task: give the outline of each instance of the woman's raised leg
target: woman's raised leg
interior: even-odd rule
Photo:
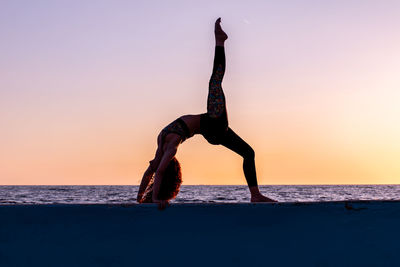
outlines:
[[[227,38],[226,33],[222,29],[220,25],[220,17],[215,23],[215,34],[216,42],[214,59],[213,68],[212,74],[209,83],[209,88],[207,104],[207,112],[210,118],[220,118],[226,116],[226,110],[225,97],[222,88],[222,82],[225,71],[226,60],[225,59],[224,43]]]

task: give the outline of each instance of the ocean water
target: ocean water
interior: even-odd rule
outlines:
[[[0,204],[49,204],[64,203],[75,204],[82,203],[86,204],[93,203],[135,203],[138,186],[0,186]],[[352,200],[400,200],[400,185],[272,185],[270,186],[260,186],[260,191],[269,197],[282,202],[323,201]],[[180,203],[188,202],[195,203],[211,203],[215,202],[246,203],[250,201],[250,195],[247,186],[235,185],[227,186],[191,185],[181,186],[180,194],[171,202]]]

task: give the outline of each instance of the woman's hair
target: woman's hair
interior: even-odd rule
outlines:
[[[167,200],[174,199],[179,192],[182,181],[181,167],[176,157],[172,158],[165,171],[161,182],[160,189],[158,195],[158,199],[163,200]],[[152,201],[153,186],[154,182],[154,176],[149,183],[141,200],[140,203],[151,203]]]

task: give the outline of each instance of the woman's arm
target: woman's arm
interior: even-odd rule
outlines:
[[[137,202],[141,203],[141,200],[146,189],[154,173],[152,166],[150,165],[145,172],[141,181],[141,184],[140,184],[137,196]]]
[[[170,146],[164,153],[158,168],[155,174],[154,180],[153,195],[152,197],[154,202],[159,202],[158,197],[157,198],[160,189],[161,181],[163,177],[165,171],[168,165],[171,160],[175,155],[177,151],[177,147],[175,146]]]
[[[141,203],[140,202],[147,187],[153,175],[156,171],[161,160],[163,154],[161,146],[162,146],[161,142],[158,142],[158,146],[154,159],[150,161],[150,165],[145,172],[141,181],[138,192],[137,197],[137,202]]]
[[[177,147],[179,143],[171,142],[168,146],[166,150],[163,154],[161,161],[155,174],[154,181],[153,190],[153,194],[152,196],[153,202],[157,203],[166,204],[164,203],[160,203],[163,201],[158,199],[158,195],[160,188],[162,179],[165,171],[172,158],[174,157],[177,151]]]

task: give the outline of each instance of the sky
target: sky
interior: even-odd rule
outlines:
[[[208,82],[211,73],[214,48],[213,25],[216,18],[222,17],[222,26],[229,36],[225,47],[227,63],[223,86],[226,97],[231,128],[252,146],[256,154],[256,164],[259,184],[398,184],[400,180],[400,104],[400,33],[400,1],[210,1],[120,1],[87,0],[83,1],[42,1],[2,0],[0,7],[0,185],[65,185],[138,184],[156,149],[156,138],[162,128],[181,115],[206,113]],[[177,157],[182,164],[183,184],[246,184],[242,169],[242,158],[222,146],[211,146],[202,136],[197,135],[180,145]]]

